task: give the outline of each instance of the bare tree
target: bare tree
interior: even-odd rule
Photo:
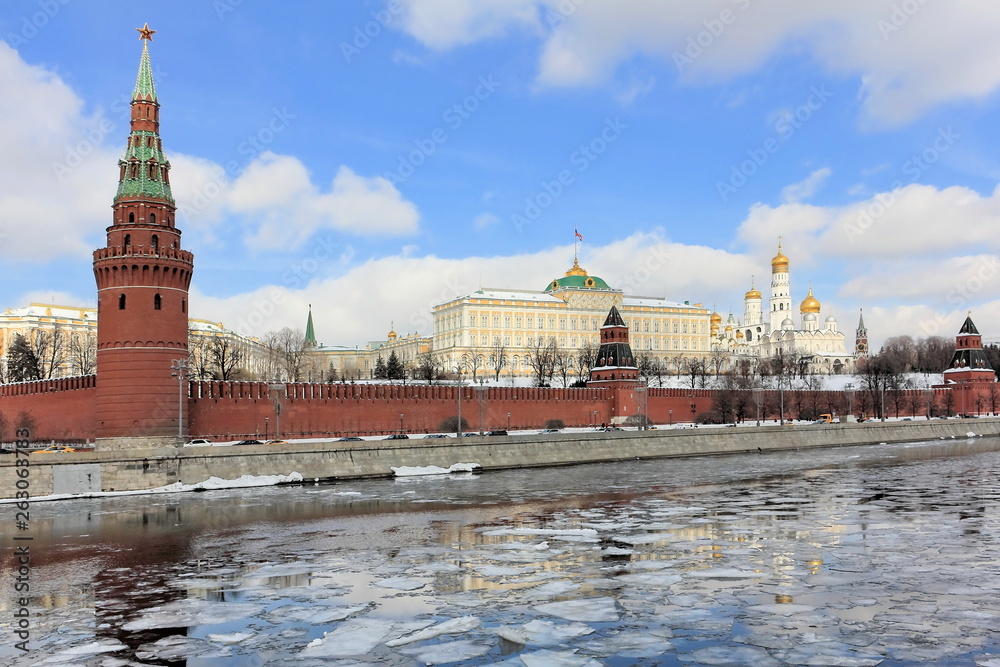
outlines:
[[[658,365],[656,358],[644,352],[641,352],[635,356],[635,361],[640,377],[647,386],[651,386],[651,381],[657,373]]]
[[[536,386],[543,386],[550,380],[554,371],[554,363],[555,343],[551,340],[546,341],[544,337],[539,336],[536,340],[534,345],[530,348],[527,356],[528,362],[532,370]]]
[[[66,332],[60,327],[56,326],[50,331],[39,329],[35,330],[34,345],[39,362],[40,379],[51,379],[61,375],[61,370],[67,361],[69,350],[69,342]]]
[[[431,352],[427,352],[422,354],[417,358],[413,373],[414,378],[426,381],[430,386],[443,377],[443,370],[440,363],[435,360]]]
[[[494,381],[499,381],[500,375],[502,371],[508,364],[508,357],[506,348],[498,337],[495,341],[491,349],[489,359],[489,366],[494,375]]]
[[[73,335],[70,341],[70,348],[69,352],[72,362],[72,371],[74,375],[87,375],[94,374],[96,370],[97,339],[95,334],[87,333],[78,333]]]
[[[569,351],[557,348],[554,352],[553,365],[554,374],[558,375],[564,388],[569,387],[569,378],[574,365],[573,356]]]
[[[691,389],[697,388],[699,386],[703,388],[706,382],[706,364],[704,360],[694,357],[687,357],[683,363],[683,372],[686,377]]]
[[[954,340],[939,336],[931,336],[917,342],[917,361],[914,370],[926,373],[938,373],[947,368],[953,354],[955,345]]]
[[[582,345],[578,351],[573,357],[573,370],[575,375],[579,381],[586,381],[589,377],[589,372],[596,360],[597,348],[588,341]]]
[[[203,337],[190,337],[188,361],[188,375],[190,379],[202,381],[215,379],[212,370],[212,366],[210,350],[210,343]]]
[[[717,346],[712,351],[709,360],[711,371],[714,375],[719,375],[725,371],[729,365],[730,353],[728,349]]]
[[[269,379],[297,382],[301,380],[306,346],[305,338],[302,331],[286,327],[277,332],[271,331],[266,333],[263,342],[267,352],[268,361],[267,368]]]
[[[242,366],[246,353],[239,347],[234,342],[229,336],[215,336],[211,341],[209,348],[209,355],[213,369],[220,380],[227,381],[233,380],[237,372]]]

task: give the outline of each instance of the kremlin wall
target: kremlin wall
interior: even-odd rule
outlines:
[[[131,106],[131,127],[126,150],[119,163],[119,181],[106,246],[94,251],[93,267],[98,290],[96,375],[0,385],[0,441],[12,441],[15,429],[27,429],[33,442],[93,442],[96,452],[175,447],[190,438],[236,440],[250,437],[331,438],[354,435],[437,432],[442,421],[461,413],[471,430],[537,429],[556,418],[572,428],[623,423],[628,417],[643,416],[657,424],[684,423],[713,408],[717,395],[715,391],[642,387],[629,341],[630,332],[642,336],[648,350],[660,345],[645,323],[641,334],[631,331],[620,312],[664,311],[652,320],[652,333],[687,332],[688,325],[706,335],[709,322],[716,331],[721,319],[696,306],[629,300],[575,266],[564,279],[553,281],[545,293],[520,295],[526,315],[559,331],[545,310],[579,299],[593,313],[579,325],[590,335],[600,332],[600,348],[586,388],[549,388],[190,381],[177,375],[189,353],[188,292],[194,269],[194,254],[181,248],[181,231],[174,226],[176,206],[170,188],[169,167],[159,135],[159,104],[153,83],[148,46],[153,31],[142,29],[143,50]],[[833,322],[822,338],[817,322],[819,303],[811,295],[801,333],[791,327],[786,256],[775,259],[771,316],[784,318],[780,325],[763,321],[760,292],[748,292],[747,318],[719,337],[738,354],[753,354],[754,347],[808,335],[823,343],[811,352],[844,366],[843,337]],[[928,404],[949,405],[948,412],[979,412],[983,404],[975,399],[994,378],[982,353],[981,340],[970,318],[960,332],[955,364],[945,375],[947,384],[934,389],[906,391],[903,414],[927,415]],[[755,393],[762,419],[776,419],[783,400],[785,419],[796,416],[791,406],[806,401],[815,413],[845,414],[845,392],[809,391],[806,397],[772,390]],[[453,308],[482,308],[474,299]],[[946,400],[956,387],[963,398]],[[608,313],[600,328],[598,312]],[[456,350],[465,344],[456,335]]]

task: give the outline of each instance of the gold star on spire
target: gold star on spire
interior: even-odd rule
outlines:
[[[152,41],[152,36],[157,31],[149,29],[148,23],[144,23],[144,27],[135,29],[140,33],[140,40],[147,40]]]

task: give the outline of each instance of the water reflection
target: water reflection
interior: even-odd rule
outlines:
[[[1000,617],[992,601],[1000,590],[997,570],[1000,442],[982,440],[656,461],[495,473],[472,477],[427,478],[162,496],[142,496],[37,504],[32,509],[36,623],[31,660],[0,647],[0,659],[23,665],[73,650],[158,664],[266,664],[296,656],[410,665],[433,649],[466,664],[485,664],[542,650],[569,650],[607,664],[825,664],[915,664],[929,657],[942,665],[995,651]],[[410,642],[408,635],[471,615],[477,623]],[[929,634],[940,639],[930,654],[925,644]]]

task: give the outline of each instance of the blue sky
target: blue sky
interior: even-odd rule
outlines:
[[[36,301],[94,304],[90,252],[103,245],[128,125],[126,107],[142,49],[135,29],[147,22],[157,32],[150,48],[184,245],[197,256],[191,313],[249,334],[303,324],[310,302],[323,343],[353,346],[384,337],[391,321],[401,333],[431,333],[430,306],[482,286],[540,289],[572,264],[574,227],[581,232],[580,265],[630,293],[698,302],[740,315],[752,274],[765,294],[779,234],[791,263],[793,299],[801,300],[811,284],[824,309],[852,333],[862,307],[874,342],[896,334],[954,334],[969,309],[986,337],[1000,338],[999,125],[1000,12],[988,1],[846,0],[833,5],[785,0],[654,2],[639,0],[416,0],[268,3],[252,0],[84,3],[77,0],[7,0],[0,11],[0,253],[6,275],[5,308]]]

